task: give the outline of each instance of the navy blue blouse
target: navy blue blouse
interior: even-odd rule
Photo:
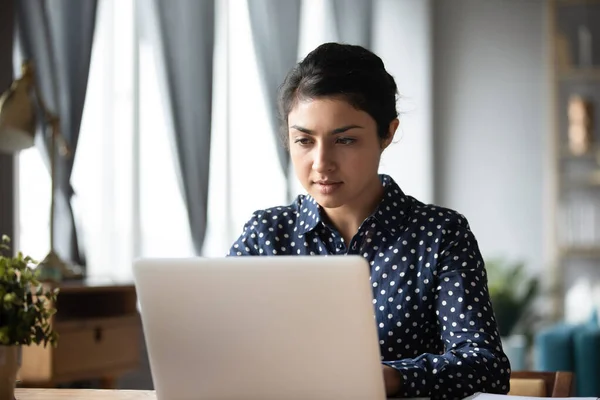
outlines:
[[[346,244],[337,230],[322,219],[319,204],[310,196],[301,195],[289,206],[256,211],[244,227],[242,234],[229,251],[229,256],[258,255],[329,255],[360,254],[369,261],[382,362],[397,369],[404,378],[400,395],[404,397],[462,398],[477,392],[507,393],[509,388],[510,366],[502,348],[487,288],[487,276],[477,242],[464,216],[452,210],[422,203],[412,197],[405,195],[391,177],[381,174],[385,194],[376,211],[364,221],[350,243]]]

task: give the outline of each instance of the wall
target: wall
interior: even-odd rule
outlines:
[[[432,123],[434,114],[432,109],[433,81],[433,45],[431,16],[432,0],[380,0],[375,2],[373,39],[375,52],[385,61],[386,68],[395,79],[399,93],[399,100],[397,106],[399,112],[400,125],[394,139],[394,143],[384,152],[381,163],[381,172],[390,174],[398,183],[404,192],[415,197],[421,201],[429,203],[433,201],[434,178],[433,139],[433,130]]]
[[[434,110],[435,194],[436,202],[458,210],[468,218],[485,257],[505,256],[526,261],[531,269],[547,267],[548,261],[545,232],[549,232],[544,202],[547,198],[546,169],[550,136],[549,97],[550,93],[546,29],[546,0],[502,0],[490,1],[470,0],[434,1]]]

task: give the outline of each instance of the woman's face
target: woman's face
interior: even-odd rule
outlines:
[[[376,122],[368,113],[356,109],[344,100],[332,98],[299,100],[288,116],[288,132],[291,159],[298,179],[306,190],[322,207],[331,209],[346,205],[360,204],[364,199],[370,199],[381,184],[378,177],[378,170],[381,153],[390,143],[398,123],[396,119],[390,126],[391,135],[385,141],[378,138]]]

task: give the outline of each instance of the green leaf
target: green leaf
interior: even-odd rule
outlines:
[[[488,289],[494,312],[501,336],[507,336],[511,334],[526,314],[528,313],[529,307],[535,299],[538,293],[539,281],[538,277],[531,277],[526,273],[525,264],[521,262],[514,263],[510,263],[500,259],[486,261],[486,267],[488,278]]]
[[[52,316],[56,311],[54,307],[59,293],[57,289],[45,287],[37,280],[38,272],[31,267],[38,263],[30,257],[18,252],[15,257],[7,256],[0,253],[0,344],[7,345],[28,345],[34,343],[57,345],[58,335],[54,332],[50,323]],[[10,239],[3,234],[1,248],[7,249]]]

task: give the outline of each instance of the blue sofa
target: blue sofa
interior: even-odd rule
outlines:
[[[579,324],[559,323],[539,331],[534,337],[534,369],[538,371],[569,371],[575,373],[575,396],[600,397],[600,326],[594,312],[594,317],[585,323]]]

